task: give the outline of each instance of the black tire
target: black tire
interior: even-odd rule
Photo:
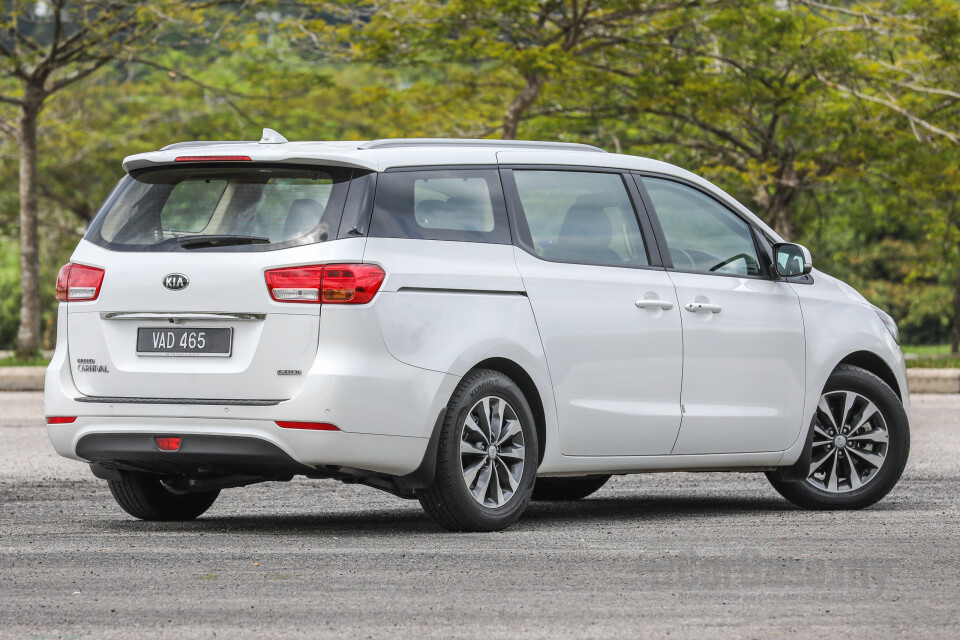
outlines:
[[[830,375],[822,394],[848,391],[861,395],[876,406],[886,426],[888,442],[886,443],[885,458],[873,477],[859,488],[839,493],[830,492],[813,485],[806,479],[799,481],[785,481],[778,478],[775,472],[768,472],[767,476],[776,491],[789,501],[803,508],[815,510],[848,510],[865,508],[877,502],[891,491],[901,476],[908,458],[910,443],[909,423],[901,401],[893,390],[877,376],[861,368],[849,365],[841,365]]]
[[[590,476],[574,477],[540,478],[536,480],[531,500],[540,501],[574,501],[582,499],[594,493],[606,484],[611,475],[591,475]]]
[[[162,485],[159,476],[134,472],[120,471],[121,479],[108,481],[110,490],[117,503],[129,514],[139,519],[151,521],[177,521],[194,519],[208,510],[218,497],[220,490],[185,493],[173,493]]]
[[[510,378],[499,372],[491,370],[476,370],[465,376],[456,389],[449,403],[439,437],[435,479],[431,486],[417,491],[417,496],[425,512],[444,528],[453,531],[493,531],[505,529],[518,519],[527,506],[534,483],[538,461],[538,444],[536,427],[531,409],[521,390]],[[494,397],[506,402],[514,411],[519,422],[523,441],[522,469],[519,480],[511,496],[500,507],[483,505],[472,495],[461,461],[461,441],[464,437],[464,424],[468,414],[480,400],[487,397]]]

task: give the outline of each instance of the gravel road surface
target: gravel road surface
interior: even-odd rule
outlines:
[[[419,505],[364,487],[303,480],[226,490],[208,514],[191,523],[142,523],[127,517],[84,465],[57,457],[46,438],[41,393],[2,393],[0,401],[0,638],[460,638],[770,638],[790,636],[809,638],[960,638],[960,395],[913,397],[913,451],[901,484],[883,502],[863,512],[802,512],[782,500],[759,474],[659,474],[615,478],[592,498],[573,505],[534,504],[516,526],[497,534],[443,533],[421,512]]]

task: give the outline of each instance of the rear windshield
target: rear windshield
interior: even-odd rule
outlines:
[[[86,239],[108,249],[134,251],[186,251],[191,250],[260,251],[321,242],[336,238],[350,177],[350,169],[252,165],[243,167],[208,165],[144,170],[129,175],[120,183],[88,229]]]

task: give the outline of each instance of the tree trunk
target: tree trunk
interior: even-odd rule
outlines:
[[[519,125],[524,113],[533,103],[537,98],[544,83],[544,78],[538,74],[532,74],[525,78],[525,86],[509,106],[506,111],[503,124],[502,139],[507,140],[516,140]]]
[[[768,211],[767,217],[771,226],[777,234],[781,236],[786,242],[791,242],[794,232],[792,218],[792,206],[787,202],[780,200],[775,196],[771,206]]]
[[[782,162],[772,195],[769,195],[768,200],[765,204],[765,218],[776,233],[780,235],[785,241],[790,242],[794,236],[794,227],[792,218],[794,203],[798,194],[799,179],[794,166],[792,150],[792,146],[788,141],[789,155]]]
[[[957,354],[960,350],[960,266],[956,270],[953,300],[953,313],[951,331],[951,354]]]
[[[20,108],[18,137],[19,147],[20,243],[20,272],[21,294],[20,321],[17,346],[17,354],[22,357],[28,357],[38,352],[40,347],[41,317],[41,302],[39,276],[38,204],[37,195],[37,121],[43,105],[43,89],[28,84]]]

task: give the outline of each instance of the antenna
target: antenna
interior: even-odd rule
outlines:
[[[287,143],[288,141],[281,133],[269,128],[264,128],[261,140],[258,142],[261,144],[278,144]]]

